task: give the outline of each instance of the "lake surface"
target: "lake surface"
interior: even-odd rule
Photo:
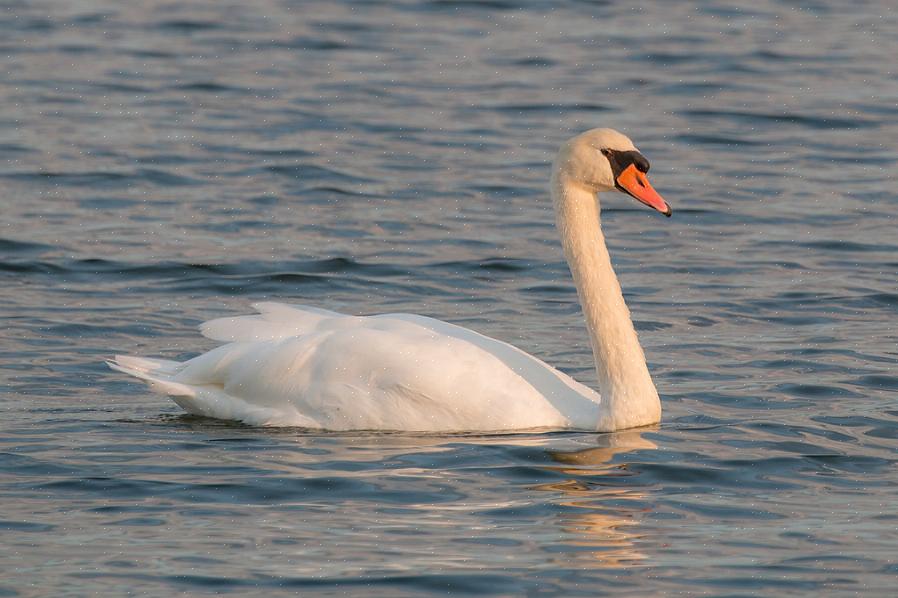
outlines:
[[[898,11],[888,2],[650,4],[436,0],[431,2],[73,2],[7,3],[0,15],[0,303],[4,320],[0,359],[0,596],[231,594],[409,595],[892,595],[898,576],[898,232]],[[184,359],[215,346],[195,329],[206,318],[247,313],[250,302],[269,298],[358,314],[405,310],[445,319],[510,342],[594,386],[587,336],[553,225],[546,184],[554,151],[565,138],[596,125],[625,130],[653,163],[652,180],[675,210],[669,221],[621,194],[604,198],[603,226],[665,409],[660,426],[617,434],[561,433],[491,436],[311,433],[294,429],[257,429],[186,416],[173,403],[103,365],[115,353]]]

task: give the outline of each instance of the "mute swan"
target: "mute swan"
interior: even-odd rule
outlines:
[[[661,406],[607,250],[600,225],[598,193],[618,189],[669,217],[672,210],[645,178],[650,165],[627,136],[610,129],[593,129],[568,140],[561,148],[553,165],[551,188],[557,226],[588,327],[601,394],[509,344],[436,319],[408,314],[349,316],[317,308],[266,302],[253,305],[259,315],[215,319],[200,326],[204,337],[228,343],[185,362],[117,355],[110,367],[144,380],[192,414],[244,422],[253,425],[292,426],[331,430],[460,431],[512,431],[538,428],[571,429],[606,432],[652,424],[660,421]]]

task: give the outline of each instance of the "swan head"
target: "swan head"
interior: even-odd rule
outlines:
[[[564,184],[571,184],[587,188],[592,193],[616,190],[629,195],[666,216],[671,216],[671,208],[663,198],[653,189],[646,175],[650,167],[648,160],[643,156],[628,137],[613,129],[600,128],[587,131],[567,141],[561,148],[555,163],[553,177]]]

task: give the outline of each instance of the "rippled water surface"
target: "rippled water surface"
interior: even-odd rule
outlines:
[[[424,2],[7,2],[0,14],[0,303],[4,320],[0,359],[0,596],[179,593],[409,595],[450,592],[483,595],[893,595],[898,570],[896,439],[898,432],[898,235],[896,229],[898,150],[898,13],[891,3],[608,3]],[[215,346],[195,331],[203,319],[246,312],[251,301],[273,298],[356,313],[411,311],[450,320],[515,344],[592,385],[591,357],[575,294],[555,236],[547,193],[548,162],[563,139],[593,126],[611,126],[628,132],[653,163],[653,181],[675,209],[670,221],[621,195],[604,198],[604,228],[666,411],[659,427],[608,435],[565,433],[494,436],[335,434],[251,428],[185,416],[173,403],[105,367],[103,360],[118,352],[183,359]]]

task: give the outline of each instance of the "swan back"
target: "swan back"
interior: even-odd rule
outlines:
[[[323,321],[337,317],[343,317],[340,313],[313,307],[291,305],[273,302],[259,302],[251,306],[260,313],[258,315],[218,318],[201,324],[200,331],[207,338],[224,342],[245,342],[281,339],[306,333],[313,330]]]

